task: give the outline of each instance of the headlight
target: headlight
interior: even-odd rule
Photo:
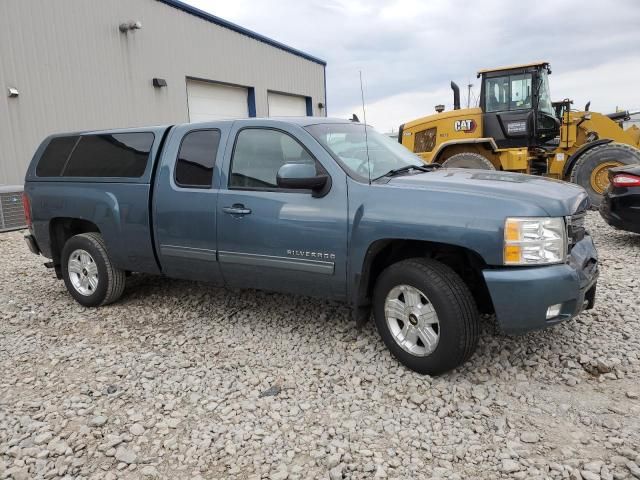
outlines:
[[[535,265],[560,263],[565,261],[567,249],[567,233],[564,218],[560,217],[556,218],[543,217],[539,218],[532,217],[530,218],[507,218],[505,222],[504,235],[504,252],[503,256],[505,265]]]

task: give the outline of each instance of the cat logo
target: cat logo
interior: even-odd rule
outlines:
[[[475,131],[476,127],[476,122],[471,119],[464,120],[456,120],[454,123],[454,131],[461,131],[467,133],[471,133]]]

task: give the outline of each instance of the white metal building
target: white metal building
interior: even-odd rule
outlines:
[[[326,115],[325,66],[324,61],[175,0],[0,0],[0,184],[22,184],[26,168],[38,144],[51,133],[68,131],[201,121],[212,119],[259,116]]]

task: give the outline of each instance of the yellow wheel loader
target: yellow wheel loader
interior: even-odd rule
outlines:
[[[483,70],[477,73],[482,82],[478,107],[461,109],[459,87],[451,81],[454,97],[454,111],[444,111],[444,106],[438,105],[435,114],[405,123],[399,127],[398,141],[429,163],[434,162],[447,167],[493,169],[543,175],[576,183],[585,188],[591,198],[593,206],[597,207],[608,184],[607,170],[613,167],[640,162],[640,129],[634,125],[624,131],[623,124],[633,114],[627,111],[606,115],[589,111],[589,103],[582,112],[571,110],[571,101],[551,102],[549,86],[550,65],[547,61]]]

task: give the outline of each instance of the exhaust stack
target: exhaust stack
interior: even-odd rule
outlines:
[[[458,86],[455,82],[451,81],[451,87],[453,91],[454,103],[454,110],[456,110],[460,109],[460,90]]]

